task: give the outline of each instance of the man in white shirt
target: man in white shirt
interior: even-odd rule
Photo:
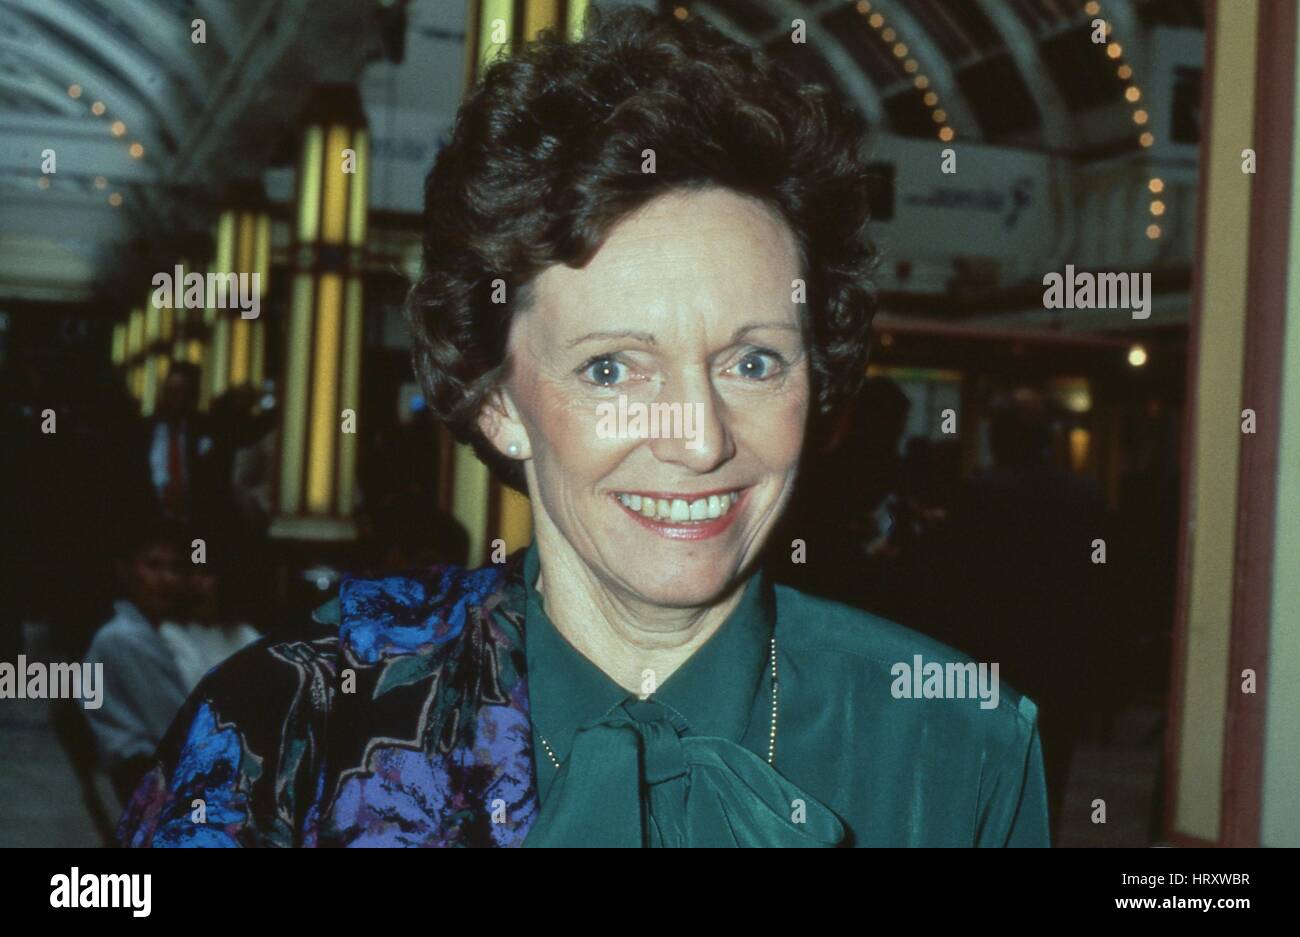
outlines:
[[[109,774],[117,793],[125,800],[147,768],[158,745],[189,692],[173,654],[158,630],[175,608],[180,582],[178,572],[179,539],[173,527],[165,522],[149,522],[131,538],[126,556],[118,562],[118,571],[125,598],[114,602],[114,616],[96,632],[86,656],[87,662],[104,664],[104,705],[85,712],[96,739],[101,764]]]
[[[167,622],[159,628],[159,635],[172,653],[188,692],[192,691],[207,672],[261,636],[251,625],[234,619],[231,613],[229,574],[219,564],[191,565],[183,578],[186,596],[185,623]]]

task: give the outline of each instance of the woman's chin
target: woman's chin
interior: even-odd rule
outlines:
[[[639,599],[651,605],[668,608],[687,608],[711,605],[723,597],[732,584],[730,578],[717,569],[703,569],[694,572],[677,568],[670,571],[638,570],[629,575],[625,572],[624,579],[627,586]]]
[[[667,607],[691,607],[707,605],[719,601],[734,584],[742,563],[740,543],[729,538],[721,538],[717,541],[701,543],[672,542],[667,544],[620,541],[620,546],[611,553],[616,563],[617,577],[630,592],[649,604]]]

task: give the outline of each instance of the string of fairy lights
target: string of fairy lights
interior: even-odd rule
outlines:
[[[1135,78],[1132,66],[1125,60],[1123,46],[1113,37],[1113,24],[1104,18],[1099,0],[1088,0],[1083,7],[1087,15],[1102,18],[1106,38],[1105,53],[1110,60],[1116,63],[1116,75],[1124,84],[1124,100],[1132,107],[1131,118],[1138,131],[1138,143],[1144,149],[1150,149],[1155,143],[1155,137],[1150,127],[1150,114],[1142,104],[1143,93]],[[1163,230],[1158,220],[1165,215],[1167,206],[1163,196],[1165,186],[1161,178],[1153,173],[1147,181],[1146,188],[1149,196],[1148,211],[1152,219],[1146,227],[1146,236],[1153,241],[1162,237]]]
[[[947,112],[941,107],[938,94],[931,86],[930,78],[921,70],[919,62],[910,55],[908,46],[900,40],[895,29],[887,23],[885,16],[867,0],[859,0],[854,4],[857,12],[864,17],[867,25],[875,31],[882,42],[889,47],[893,57],[902,60],[903,70],[911,76],[914,87],[922,93],[922,102],[929,109],[931,118],[935,124],[938,140],[949,143],[956,136],[953,128],[949,125]]]
[[[119,139],[127,137],[128,129],[124,121],[118,118],[110,118],[106,104],[101,100],[94,100],[89,107],[89,112],[93,117],[109,121],[108,128],[112,136]],[[144,158],[145,149],[142,143],[133,139],[128,145],[128,155],[137,160]],[[67,95],[74,100],[81,100],[85,94],[81,84],[73,83],[68,86]],[[114,191],[107,196],[108,205],[116,208],[122,204],[123,198],[120,192]],[[108,179],[100,174],[92,181],[96,190],[104,190],[108,188]],[[48,177],[43,176],[38,183],[42,189],[50,187]]]
[[[922,93],[922,103],[928,108],[940,141],[948,142],[954,139],[955,132],[948,122],[948,116],[930,80],[893,27],[889,25],[884,14],[873,6],[872,0],[857,0],[854,7],[881,41],[902,64],[904,72],[911,76],[914,87]],[[1096,0],[1087,0],[1083,10],[1089,16],[1102,18],[1107,40],[1103,52],[1115,65],[1117,77],[1124,83],[1123,99],[1131,108],[1131,119],[1138,132],[1138,144],[1144,149],[1150,149],[1155,143],[1155,133],[1150,129],[1151,115],[1143,103],[1143,92],[1135,78],[1133,66],[1125,59],[1123,46],[1113,37],[1113,24],[1102,16],[1101,3]],[[1166,213],[1165,182],[1153,173],[1147,180],[1146,187],[1149,198],[1147,208],[1151,219],[1146,228],[1146,237],[1157,241],[1164,232],[1159,221]],[[692,14],[685,6],[676,6],[673,14],[684,21]]]
[[[910,55],[910,49],[900,38],[896,30],[886,22],[886,17],[868,0],[856,0],[855,9],[864,19],[867,26],[874,30],[883,45],[887,47],[895,58],[901,60],[903,71],[910,76],[913,86],[923,94],[921,99],[936,127],[936,135],[941,142],[950,142],[955,138],[955,132],[948,122],[948,114],[940,104],[939,96],[932,86],[930,79],[922,70],[919,61]],[[674,17],[684,21],[692,15],[685,6],[676,6],[673,11]]]
[[[1154,133],[1149,129],[1150,117],[1148,110],[1142,105],[1142,90],[1134,78],[1133,67],[1125,60],[1123,46],[1113,36],[1113,24],[1102,15],[1100,3],[1095,0],[1087,0],[1083,11],[1089,16],[1101,18],[1106,38],[1105,54],[1116,66],[1117,77],[1124,82],[1124,100],[1132,107],[1131,118],[1138,131],[1138,143],[1144,150],[1153,147],[1155,140]],[[1164,190],[1164,181],[1153,174],[1147,181],[1147,189],[1151,199],[1148,205],[1149,212],[1153,219],[1161,218],[1166,210],[1166,204],[1160,196]],[[1148,356],[1145,346],[1135,342],[1128,350],[1127,359],[1130,366],[1140,368],[1147,364]],[[1158,240],[1163,233],[1160,225],[1155,219],[1147,225],[1146,236],[1151,240]]]

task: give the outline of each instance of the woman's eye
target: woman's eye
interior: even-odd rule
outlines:
[[[621,382],[626,377],[627,367],[611,357],[603,356],[591,360],[582,366],[580,372],[585,379],[600,386],[612,386]]]
[[[754,380],[762,380],[767,379],[780,372],[781,357],[773,352],[754,351],[743,356],[734,368],[740,376]]]

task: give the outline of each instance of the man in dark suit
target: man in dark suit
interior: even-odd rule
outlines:
[[[198,409],[200,370],[189,362],[175,362],[171,367],[161,388],[155,414],[147,424],[144,442],[148,477],[155,505],[163,516],[187,522],[212,508],[221,495],[221,480],[215,471],[215,444],[206,421]]]

